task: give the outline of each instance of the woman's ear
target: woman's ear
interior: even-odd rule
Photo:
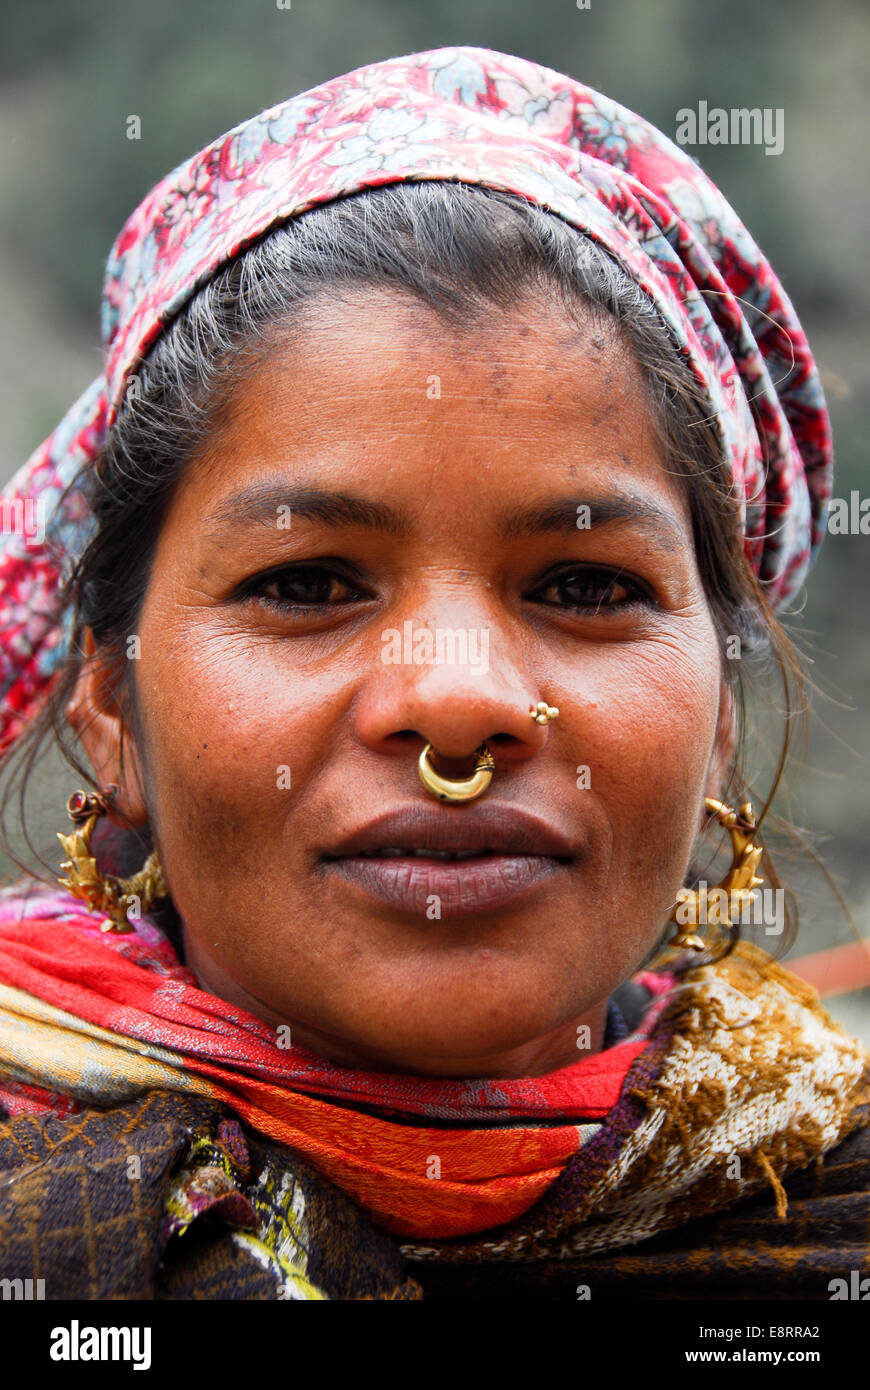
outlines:
[[[138,748],[118,696],[118,669],[98,652],[91,628],[85,628],[82,646],[85,660],[72,695],[65,708],[67,721],[78,736],[92,766],[97,785],[103,789],[115,784],[118,789],[113,799],[109,819],[120,825],[144,825],[148,819],[143,790],[142,766]]]

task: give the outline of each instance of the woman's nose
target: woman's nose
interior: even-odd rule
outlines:
[[[489,742],[493,752],[517,761],[533,755],[546,742],[546,729],[532,717],[532,708],[542,698],[552,697],[553,691],[542,692],[522,661],[488,626],[479,629],[427,628],[407,622],[384,642],[381,667],[373,676],[357,709],[358,733],[368,745],[382,749],[389,740],[412,734],[433,747],[444,775],[459,775],[464,768],[450,765],[450,759],[465,762],[483,741]]]

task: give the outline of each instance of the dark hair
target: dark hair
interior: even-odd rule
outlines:
[[[622,337],[640,368],[663,456],[682,481],[689,501],[697,560],[722,652],[722,669],[735,697],[740,737],[728,787],[741,791],[749,785],[741,766],[745,729],[745,677],[777,667],[785,690],[784,737],[775,779],[761,813],[766,813],[785,764],[794,716],[807,708],[799,663],[743,553],[739,532],[739,506],[708,398],[650,298],[608,252],[560,218],[517,195],[447,181],[406,181],[368,190],[319,206],[271,231],[218,271],[166,327],[133,377],[97,462],[81,481],[96,520],[95,534],[64,588],[72,619],[72,653],[45,707],[29,729],[16,755],[20,813],[29,849],[24,803],[26,784],[46,733],[53,732],[71,766],[89,782],[63,712],[82,666],[81,637],[88,626],[116,675],[118,694],[133,729],[138,722],[125,643],[135,633],[163,520],[187,461],[209,434],[239,379],[262,359],[276,330],[293,324],[318,293],[368,286],[407,292],[457,327],[467,327],[539,295],[556,296],[568,315],[583,315]],[[148,836],[128,832],[112,847],[114,872],[128,873],[151,847]],[[739,637],[742,660],[725,660],[725,642]],[[787,945],[794,933],[794,906],[789,898]],[[765,881],[779,883],[766,858]],[[106,850],[114,837],[104,824]]]

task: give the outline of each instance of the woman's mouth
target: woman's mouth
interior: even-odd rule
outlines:
[[[396,910],[433,920],[503,909],[564,870],[570,859],[544,855],[510,853],[477,849],[456,851],[387,847],[382,850],[363,852],[326,860],[327,871],[339,874],[358,888]]]
[[[360,853],[358,857],[369,858],[395,858],[410,857],[440,859],[464,859],[487,856],[495,852],[488,849],[460,851],[445,851],[404,848],[398,847]]]

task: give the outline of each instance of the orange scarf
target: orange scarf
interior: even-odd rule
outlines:
[[[201,990],[153,923],[139,922],[136,936],[108,936],[64,893],[51,893],[27,907],[35,915],[21,919],[21,906],[0,905],[0,1100],[11,1113],[114,1104],[157,1086],[221,1100],[257,1131],[303,1154],[391,1234],[434,1238],[471,1234],[511,1220],[532,1207],[617,1102],[630,1066],[644,1048],[672,978],[648,974],[640,977],[657,998],[647,1012],[642,1031],[620,1044],[544,1076],[515,1079],[447,1080],[346,1069],[298,1048],[280,1048],[264,1022]]]

